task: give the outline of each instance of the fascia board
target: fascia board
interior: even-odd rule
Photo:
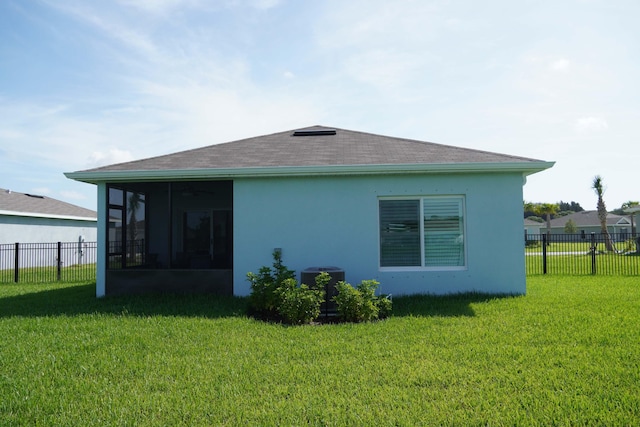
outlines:
[[[501,162],[497,163],[466,163],[438,164],[400,164],[364,165],[301,166],[227,168],[164,170],[148,170],[77,172],[64,173],[67,178],[89,183],[108,182],[141,181],[194,180],[198,179],[225,178],[278,177],[338,175],[358,175],[409,174],[418,173],[422,174],[439,173],[492,173],[519,172],[526,176],[552,167],[556,162]]]
[[[97,218],[66,215],[49,214],[45,213],[25,212],[10,211],[4,210],[0,210],[0,215],[13,216],[27,217],[42,218],[54,219],[73,220],[80,221],[97,222]]]

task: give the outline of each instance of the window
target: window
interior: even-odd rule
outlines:
[[[107,244],[108,250],[108,268],[113,269],[138,266],[144,264],[145,248],[145,197],[144,193],[128,191],[116,187],[108,186],[108,211],[109,215],[108,222]]]
[[[380,267],[455,268],[461,268],[466,266],[464,242],[464,198],[460,196],[445,196],[441,197],[427,197],[407,199],[379,199],[380,241]]]

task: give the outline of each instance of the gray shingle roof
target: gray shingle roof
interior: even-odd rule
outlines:
[[[564,227],[569,220],[573,220],[577,227],[593,227],[600,226],[600,221],[596,210],[591,210],[589,211],[584,211],[578,212],[565,216],[557,217],[551,220],[551,227]],[[614,225],[624,218],[628,219],[630,217],[608,213],[607,218],[607,225]]]
[[[292,130],[189,150],[161,156],[91,169],[83,172],[139,171],[158,170],[225,169],[284,167],[360,165],[444,164],[467,163],[538,163],[542,161],[533,159],[401,138],[391,137],[356,131],[320,126],[312,126],[303,130],[310,131],[320,131],[323,135],[293,136],[296,130]],[[331,130],[335,130],[335,134],[328,134]]]
[[[27,194],[8,190],[0,188],[0,211],[9,212],[21,215],[27,214],[44,217],[67,217],[90,218],[97,218],[96,212],[71,204],[44,196]]]

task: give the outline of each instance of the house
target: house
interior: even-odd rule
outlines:
[[[69,242],[91,241],[95,242],[97,238],[97,215],[95,211],[90,210],[42,195],[28,194],[0,188],[0,244],[28,243]]]
[[[597,210],[594,210],[577,212],[569,215],[554,218],[551,221],[551,234],[567,234],[565,230],[566,224],[572,220],[576,227],[576,234],[580,234],[601,233],[601,225]],[[607,216],[607,228],[610,234],[615,235],[616,240],[626,240],[627,236],[631,234],[631,221],[629,216],[624,216],[608,213]]]
[[[526,290],[522,230],[522,189],[526,176],[552,167],[552,162],[322,126],[313,126],[88,170],[66,173],[68,178],[98,185],[98,260],[97,295],[149,292],[211,292],[230,295],[249,295],[250,287],[245,274],[271,264],[273,250],[280,250],[286,266],[300,272],[312,266],[333,266],[343,270],[348,283],[372,278],[381,282],[381,292],[396,294],[478,292],[523,294]],[[144,239],[140,239],[137,224],[145,222]],[[487,227],[487,217],[501,227]]]
[[[542,232],[543,234],[542,228],[546,229],[545,223],[538,222],[527,218],[524,218],[524,226],[525,240],[537,240]]]

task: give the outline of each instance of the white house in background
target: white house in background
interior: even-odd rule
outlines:
[[[546,223],[542,223],[525,218],[524,223],[525,239],[528,240],[533,239],[537,239],[540,234],[546,232]]]
[[[97,239],[97,212],[44,196],[17,192],[5,189],[0,189],[0,244],[25,243],[74,242],[86,241],[94,243]]]
[[[601,224],[596,210],[578,212],[565,216],[558,217],[551,220],[551,234],[566,234],[565,229],[566,224],[571,220],[576,227],[576,234],[580,234],[601,233]],[[629,216],[624,216],[608,213],[607,216],[607,229],[609,233],[615,234],[617,239],[626,240],[626,236],[631,234],[631,221]]]

